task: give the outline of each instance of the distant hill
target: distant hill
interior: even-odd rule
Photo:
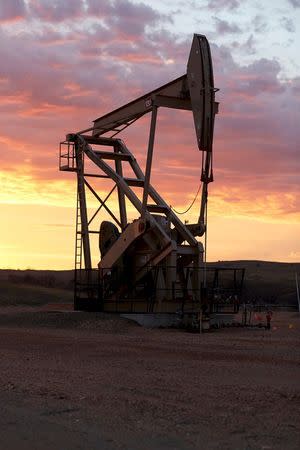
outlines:
[[[248,302],[265,303],[269,303],[287,305],[297,305],[295,278],[296,271],[300,282],[300,263],[291,263],[271,262],[255,260],[242,260],[240,261],[219,261],[215,263],[209,263],[209,265],[220,267],[230,267],[245,268],[245,274],[243,294],[244,300]]]
[[[297,305],[296,289],[295,282],[295,274],[297,271],[300,282],[300,263],[284,263],[261,261],[252,261],[243,260],[239,261],[221,261],[208,263],[208,267],[245,268],[245,276],[243,294],[243,298],[245,302],[270,303],[281,305]],[[71,293],[73,289],[74,271],[72,270],[57,271],[53,270],[9,270],[5,269],[0,271],[0,301],[4,291],[8,294],[10,285],[16,295],[22,296],[22,292],[26,291],[28,296],[30,296],[30,285],[34,288],[35,297],[38,297],[38,292],[48,298],[49,296],[55,298],[61,296],[71,298]]]
[[[0,269],[0,281],[8,281],[12,283],[19,284],[23,284],[39,286],[50,288],[73,289],[74,270],[32,270],[30,269],[26,270],[22,270]]]
[[[74,271],[29,270],[0,270],[0,306],[28,306],[35,307],[50,303],[72,303],[73,299],[73,289]]]

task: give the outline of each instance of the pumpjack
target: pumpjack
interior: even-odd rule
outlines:
[[[207,270],[205,263],[204,246],[198,238],[205,237],[208,187],[213,180],[212,158],[214,123],[218,108],[216,100],[210,46],[205,36],[195,33],[188,60],[186,74],[166,84],[95,120],[92,127],[76,133],[67,134],[65,141],[60,144],[60,170],[77,172],[77,206],[75,268],[75,288],[74,303],[75,309],[83,309],[122,312],[153,312],[198,311],[200,307],[211,309],[214,302],[215,292],[209,292]],[[170,108],[180,110],[192,111],[198,149],[202,154],[201,185],[201,197],[198,223],[187,224],[182,222],[174,211],[151,184],[151,174],[157,118],[159,108]],[[144,172],[132,152],[118,135],[147,114],[151,114],[147,156]],[[92,265],[90,233],[99,233],[99,249],[101,258],[97,268]],[[90,178],[113,182],[113,187],[104,198],[90,182]],[[94,214],[88,218],[87,190],[99,204]],[[91,229],[91,225],[99,215],[104,210],[112,220],[102,220],[97,231]],[[117,194],[117,213],[106,203],[115,190]],[[133,220],[128,220],[128,208],[134,209],[136,216]],[[127,177],[126,165],[130,167],[133,176]]]

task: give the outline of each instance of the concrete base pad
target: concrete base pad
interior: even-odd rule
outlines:
[[[136,322],[140,325],[147,328],[174,327],[190,327],[192,322],[192,317],[186,317],[184,321],[178,314],[174,313],[125,313],[120,316]],[[235,314],[212,314],[207,322],[207,329],[212,328],[219,328],[225,326],[230,326],[234,323],[235,319]]]
[[[229,314],[215,313],[217,314],[212,314],[211,313],[209,322],[211,327],[217,327],[228,326],[232,325],[235,321],[235,315],[233,314]]]
[[[121,314],[121,317],[137,322],[140,325],[147,328],[172,327],[179,327],[181,322],[179,315],[175,313],[149,313],[145,314],[141,313],[131,313],[127,314]]]

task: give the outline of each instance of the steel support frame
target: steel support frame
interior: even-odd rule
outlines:
[[[94,150],[84,137],[80,135],[74,135],[76,155],[78,186],[78,192],[80,204],[80,212],[82,227],[81,233],[84,255],[86,274],[91,273],[91,258],[89,233],[97,232],[89,230],[89,226],[103,207],[108,212],[117,226],[124,230],[127,224],[126,204],[125,197],[130,201],[140,214],[142,220],[146,221],[155,229],[164,243],[162,250],[154,254],[147,267],[137,272],[135,282],[142,278],[148,271],[163,264],[165,272],[166,293],[167,297],[166,301],[170,301],[176,281],[176,273],[177,259],[182,254],[187,262],[197,268],[202,260],[203,250],[202,246],[152,186],[150,182],[151,171],[157,114],[157,105],[153,109],[149,138],[146,171],[145,175],[131,152],[120,139],[93,138],[93,144],[109,145],[113,146],[114,152],[121,157],[111,158],[114,162],[114,168],[105,161],[106,157],[101,151]],[[96,191],[85,178],[84,160],[87,156],[101,171],[100,178],[106,177],[116,183],[103,201]],[[165,231],[146,209],[149,196],[157,206],[164,207],[167,218],[188,245],[178,245],[167,235]],[[100,206],[88,221],[85,187],[89,190],[99,202]],[[118,192],[120,219],[107,207],[106,202],[116,187]],[[194,301],[200,302],[199,280],[195,271],[192,285]],[[122,163],[129,163],[137,179],[124,179]],[[142,200],[138,197],[128,184],[143,186]],[[94,295],[91,288],[90,301]],[[80,279],[89,281],[88,276]],[[163,305],[160,300],[160,308]]]
[[[120,217],[120,224],[122,232],[125,228],[127,224],[127,215],[126,206],[125,195],[121,188],[118,185],[118,198]],[[122,161],[117,159],[115,161],[115,169],[117,174],[122,178],[123,178],[123,176]],[[117,145],[114,145],[114,152],[118,154],[118,149]]]

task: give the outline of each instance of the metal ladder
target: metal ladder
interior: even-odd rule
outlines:
[[[74,302],[80,298],[81,290],[80,285],[81,287],[81,281],[82,259],[82,243],[81,224],[80,207],[79,192],[77,192],[77,197],[76,220],[76,228],[75,251],[75,265],[74,270],[75,268],[74,277]]]
[[[77,200],[76,221],[76,232],[75,253],[75,270],[80,270],[82,267],[82,244],[81,227],[80,206],[79,193],[77,193]]]

